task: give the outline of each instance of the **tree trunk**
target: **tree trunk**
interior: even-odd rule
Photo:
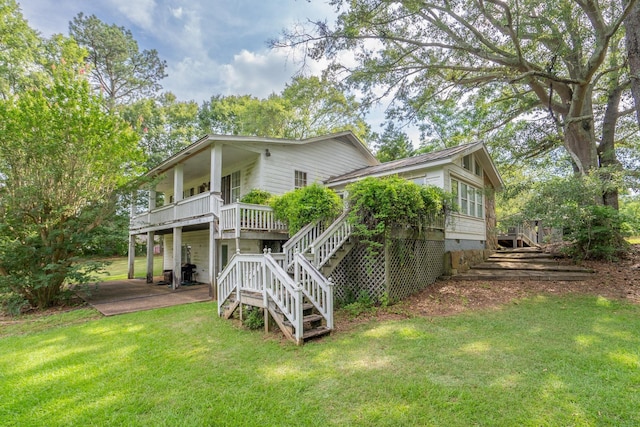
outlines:
[[[598,168],[598,161],[595,135],[593,129],[593,121],[591,116],[587,118],[567,118],[564,133],[564,144],[581,175],[586,175],[591,170]]]
[[[627,17],[624,22],[626,33],[626,45],[629,67],[631,75],[631,83],[632,93],[634,100],[638,124],[640,127],[640,2],[638,2]]]
[[[602,179],[606,181],[610,181],[612,177],[612,172],[620,167],[615,151],[615,133],[619,110],[619,105],[622,95],[623,87],[619,85],[618,78],[613,81],[614,87],[610,90],[603,120],[602,137],[600,144],[598,146],[598,152],[600,167],[608,169],[602,175]],[[618,198],[618,190],[615,186],[611,186],[604,191],[603,200],[604,205],[610,206],[617,210],[619,209]]]

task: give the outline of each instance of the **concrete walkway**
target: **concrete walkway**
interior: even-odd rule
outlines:
[[[176,290],[172,290],[166,285],[158,285],[159,277],[154,284],[149,284],[143,279],[103,282],[95,286],[90,286],[89,289],[78,293],[81,298],[104,315],[108,316],[152,309],[202,301],[211,301],[209,294],[209,285],[205,284],[189,286],[182,286]]]

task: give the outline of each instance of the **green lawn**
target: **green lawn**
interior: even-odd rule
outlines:
[[[397,321],[372,321],[299,348],[258,332],[250,332],[215,316],[215,303],[200,303],[106,318],[95,319],[91,309],[56,315],[44,324],[2,326],[0,333],[0,420],[6,426],[118,425],[325,426],[382,426],[439,425],[536,426],[555,425],[598,426],[640,426],[640,307],[595,297],[539,297],[495,310],[441,318],[415,318]]]
[[[128,271],[128,259],[125,257],[120,257],[116,258],[107,258],[101,260],[110,263],[105,267],[106,273],[98,275],[98,279],[103,281],[122,280],[127,279]],[[135,257],[134,267],[135,277],[146,277],[146,257]],[[161,276],[163,271],[163,258],[160,254],[154,257],[154,276]]]

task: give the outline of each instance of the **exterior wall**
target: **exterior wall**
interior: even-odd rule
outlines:
[[[480,218],[458,213],[452,215],[452,218],[448,221],[446,231],[446,238],[449,240],[461,240],[482,241],[482,248],[487,239],[486,230],[486,213],[487,199],[486,194],[483,197],[483,205],[485,208],[484,218]],[[460,158],[459,159],[443,168],[444,189],[449,192],[452,192],[451,183],[452,178],[480,189],[485,189],[484,175],[479,176],[463,168],[460,164]]]
[[[444,256],[444,275],[451,276],[468,271],[472,267],[481,263],[489,257],[493,252],[492,250],[480,249],[473,250],[465,250],[447,251]]]
[[[316,143],[300,145],[276,145],[268,147],[272,156],[262,158],[262,184],[261,188],[275,194],[281,194],[294,189],[294,174],[296,170],[307,173],[307,183],[322,182],[332,176],[340,175],[370,165],[359,150],[352,145],[335,140],[329,140]]]
[[[449,252],[452,251],[477,250],[481,250],[485,249],[485,245],[484,241],[477,240],[473,240],[451,239],[447,238],[445,241],[445,251]]]
[[[183,232],[182,237],[182,244],[191,246],[191,263],[196,265],[195,271],[197,274],[194,280],[206,283],[208,282],[209,272],[208,258],[209,254],[209,230],[198,230],[200,231]],[[163,270],[173,270],[173,234],[166,234],[164,237],[164,261]]]

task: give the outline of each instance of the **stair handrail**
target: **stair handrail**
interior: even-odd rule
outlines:
[[[348,210],[342,213],[320,236],[311,243],[310,247],[310,251],[313,255],[313,265],[317,268],[321,268],[340,248],[351,236],[351,225],[347,219],[349,212]]]
[[[294,335],[296,343],[301,344],[303,337],[303,291],[269,253],[264,253],[264,260],[265,269],[264,280],[264,288],[265,296],[272,300],[294,328]]]
[[[312,264],[302,254],[297,253],[295,257],[294,282],[300,284],[303,293],[309,302],[313,304],[320,314],[325,318],[327,329],[334,330],[334,319],[333,315],[334,309],[334,286],[330,279],[328,279]]]
[[[262,277],[262,266],[264,262],[261,254],[245,254],[235,253],[229,261],[229,262],[219,274],[217,279],[218,297],[218,315],[222,315],[222,308],[224,304],[235,291],[237,301],[241,301],[241,290],[247,290],[261,292],[263,291],[264,281]],[[249,270],[245,267],[249,263]]]
[[[293,266],[295,255],[296,252],[303,253],[307,252],[312,242],[323,233],[326,227],[325,221],[316,221],[308,224],[302,228],[283,245],[283,251],[285,254],[285,265],[287,270]]]

